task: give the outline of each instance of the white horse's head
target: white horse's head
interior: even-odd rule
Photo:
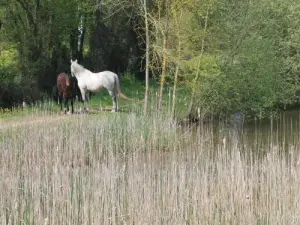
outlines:
[[[79,69],[78,69],[80,65],[78,64],[77,59],[73,61],[71,58],[71,74],[72,76],[76,76],[76,75],[79,71]]]

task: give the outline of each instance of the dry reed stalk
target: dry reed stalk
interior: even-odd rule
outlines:
[[[47,122],[29,125],[25,127],[8,128],[0,141],[0,224],[7,224],[136,224],[296,224],[300,223],[299,201],[300,197],[300,168],[299,145],[296,139],[286,148],[275,139],[257,147],[253,141],[262,142],[259,138],[248,140],[245,133],[243,144],[236,144],[235,140],[231,140],[225,127],[216,132],[211,124],[187,131],[166,117],[155,113],[147,117],[141,117],[132,113],[127,115],[117,114],[101,118],[75,115],[72,119],[55,121],[50,126]]]

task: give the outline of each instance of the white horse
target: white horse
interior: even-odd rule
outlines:
[[[102,72],[94,73],[80,65],[75,59],[75,61],[71,60],[71,74],[76,77],[78,81],[78,85],[81,92],[83,103],[84,101],[84,105],[86,101],[86,93],[89,92],[95,92],[93,93],[99,92],[105,88],[109,93],[112,98],[113,104],[113,109],[112,111],[116,112],[118,111],[118,107],[116,97],[118,96],[124,99],[131,100],[132,100],[123,94],[120,89],[119,79],[117,75],[117,74],[114,73],[110,71],[104,71]]]

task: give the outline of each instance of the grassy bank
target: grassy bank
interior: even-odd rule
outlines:
[[[60,107],[50,96],[44,100],[33,103],[26,108],[15,108],[11,111],[8,109],[0,109],[0,123],[8,121],[22,120],[29,116],[41,114],[44,115],[60,114]],[[133,99],[133,101],[125,100],[118,98],[119,109],[124,112],[128,112],[140,110],[144,103],[140,100],[144,100],[145,87],[144,82],[136,79],[131,75],[123,74],[120,80],[121,91],[128,97]],[[89,101],[86,106],[91,109],[98,110],[112,110],[112,99],[106,90],[104,90],[98,93],[93,93]],[[176,116],[179,118],[186,116],[189,98],[186,94],[187,92],[186,88],[180,87],[178,89],[176,103]],[[154,111],[157,105],[159,89],[160,88],[159,83],[155,80],[150,80],[149,96],[149,104]],[[166,84],[163,95],[163,111],[170,111],[171,105],[171,98],[172,88],[170,84]],[[74,106],[76,112],[83,107],[83,103],[75,101]]]
[[[132,75],[128,75],[124,74],[121,78],[120,84],[122,92],[127,96],[135,100],[136,101],[131,101],[120,99],[118,99],[120,109],[124,111],[135,111],[137,107],[143,106],[143,102],[137,102],[144,99],[145,91],[145,86],[144,81],[136,80]],[[187,87],[178,85],[180,86],[177,88],[176,99],[176,114],[179,119],[185,116],[188,110],[188,105],[190,98],[190,94],[187,90]],[[103,91],[92,95],[91,100],[89,104],[92,108],[112,108],[112,100],[107,91]],[[150,107],[154,110],[157,105],[158,98],[160,89],[160,85],[157,80],[151,79],[149,87],[149,103]],[[171,102],[173,87],[171,84],[166,84],[164,88],[163,97],[163,107],[162,105],[164,111],[171,111]]]
[[[299,145],[296,139],[286,147],[275,139],[269,138],[265,145],[257,147],[260,139],[253,142],[244,135],[243,145],[239,144],[229,133],[225,126],[216,131],[211,124],[191,128],[179,126],[165,114],[154,111],[144,118],[137,111],[128,113],[105,113],[89,115],[58,116],[50,114],[38,123],[25,124],[21,126],[9,126],[1,130],[0,149],[0,172],[2,179],[0,183],[0,224],[149,224],[287,224],[300,222],[299,205],[300,193]],[[262,151],[265,154],[255,154]]]

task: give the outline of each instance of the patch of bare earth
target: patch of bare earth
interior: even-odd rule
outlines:
[[[31,125],[40,124],[44,123],[55,122],[69,117],[67,115],[63,115],[57,114],[55,115],[49,115],[39,116],[41,115],[33,116],[27,116],[20,120],[21,119],[16,120],[2,121],[0,119],[0,130],[2,130],[8,128],[19,127]]]
[[[60,112],[56,113],[57,114],[45,115],[30,115],[26,116],[21,119],[20,118],[6,121],[1,121],[1,118],[0,121],[0,130],[3,130],[9,128],[19,127],[31,125],[36,125],[45,123],[49,123],[56,122],[62,120],[68,120],[77,116],[82,115],[89,115],[98,114],[102,112],[112,111],[110,110],[89,109],[89,111],[87,112],[80,112],[79,110],[74,112],[74,114],[64,114]]]

